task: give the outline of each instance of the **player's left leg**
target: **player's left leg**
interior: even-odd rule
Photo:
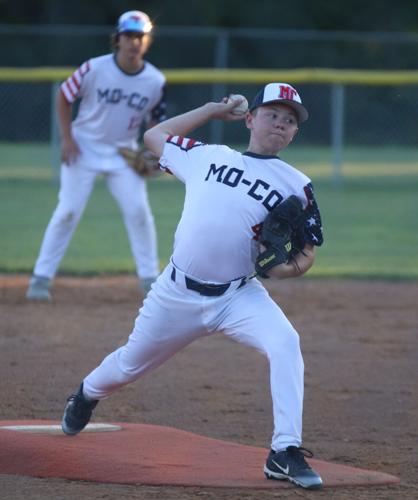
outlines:
[[[106,180],[109,190],[119,205],[127,231],[132,253],[134,258],[138,275],[144,292],[148,291],[152,282],[155,280],[159,273],[159,266],[157,250],[157,243],[155,223],[148,200],[146,181],[130,168],[122,168],[114,171],[108,174]]]
[[[300,447],[302,440],[303,383],[304,365],[300,348],[298,334],[277,304],[271,299],[260,282],[252,280],[243,287],[227,296],[227,307],[223,312],[223,320],[220,329],[230,338],[255,348],[268,357],[270,365],[270,381],[273,406],[274,426],[271,448],[264,469],[266,476],[272,479],[287,479],[304,488],[314,489],[321,488],[322,480],[304,459],[304,449]]]
[[[222,332],[232,339],[255,348],[269,358],[270,368],[270,379],[274,418],[274,430],[272,444],[275,449],[282,449],[288,446],[300,446],[302,439],[303,380],[304,366],[299,344],[299,336],[282,311],[270,297],[259,281],[252,280],[243,287],[235,292],[228,295],[228,303],[225,317],[220,328]]]

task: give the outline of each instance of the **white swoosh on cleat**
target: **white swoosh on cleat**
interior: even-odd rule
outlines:
[[[276,461],[272,460],[272,461],[284,474],[288,475],[289,471],[289,466],[288,464],[286,468],[285,468],[279,465]]]

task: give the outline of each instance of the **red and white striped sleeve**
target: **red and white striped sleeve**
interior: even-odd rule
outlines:
[[[165,171],[176,176],[181,181],[186,182],[187,179],[199,165],[201,156],[205,154],[205,150],[211,146],[191,138],[180,136],[171,136],[173,135],[167,137],[166,143],[160,161],[160,168]]]
[[[195,147],[201,146],[205,145],[205,144],[201,142],[194,139],[181,136],[175,136],[171,135],[167,138],[166,142],[174,145],[178,147],[183,151],[187,151]]]
[[[90,65],[89,61],[86,61],[66,80],[62,83],[60,87],[66,99],[69,103],[73,103],[79,96],[83,78],[88,73],[90,69]]]

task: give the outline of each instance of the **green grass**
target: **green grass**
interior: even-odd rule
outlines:
[[[49,181],[37,180],[20,180],[0,182],[0,209],[1,213],[0,226],[0,272],[26,272],[32,270],[45,229],[57,201],[58,187]],[[119,210],[106,188],[102,180],[98,180],[83,217],[70,244],[68,251],[60,267],[60,272],[79,274],[102,273],[135,272],[127,236]],[[177,181],[150,181],[149,192],[152,207],[157,226],[161,265],[168,261],[172,248],[174,231],[181,214],[184,187]]]
[[[391,150],[364,151],[361,156],[357,150],[348,151],[351,161],[344,164],[344,183],[338,187],[334,187],[328,150],[300,148],[298,152],[282,156],[312,177],[323,219],[325,243],[317,252],[317,261],[308,274],[313,277],[339,277],[405,279],[418,277],[418,228],[416,202],[418,198],[418,154],[411,150],[404,152],[404,158],[398,150],[398,162],[391,162],[397,155]],[[58,185],[51,181],[51,169],[48,165],[47,148],[35,145],[24,148],[0,145],[1,162],[0,167],[0,272],[30,272],[34,264],[45,229],[57,201]],[[118,208],[105,187],[103,181],[98,180],[84,215],[60,268],[60,274],[135,273],[126,233]],[[166,264],[172,251],[173,235],[182,210],[184,191],[183,185],[179,181],[158,179],[148,182],[150,199],[157,226],[161,267]]]
[[[317,252],[317,262],[309,274],[320,276],[395,278],[418,278],[418,229],[416,205],[418,194],[418,177],[412,178],[406,177],[402,179],[384,179],[348,180],[342,188],[335,188],[328,182],[320,181],[316,183],[316,192],[321,208],[326,243]]]

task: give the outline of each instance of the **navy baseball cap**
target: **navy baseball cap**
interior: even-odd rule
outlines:
[[[269,83],[255,96],[248,111],[252,111],[258,107],[274,103],[282,103],[287,105],[293,109],[296,112],[299,122],[303,122],[307,120],[309,116],[308,112],[302,103],[302,101],[297,91],[290,85],[286,83]]]
[[[153,26],[148,15],[140,11],[134,10],[132,11],[128,11],[121,15],[118,21],[116,29],[116,33],[131,32],[136,32],[145,34],[151,32]]]

